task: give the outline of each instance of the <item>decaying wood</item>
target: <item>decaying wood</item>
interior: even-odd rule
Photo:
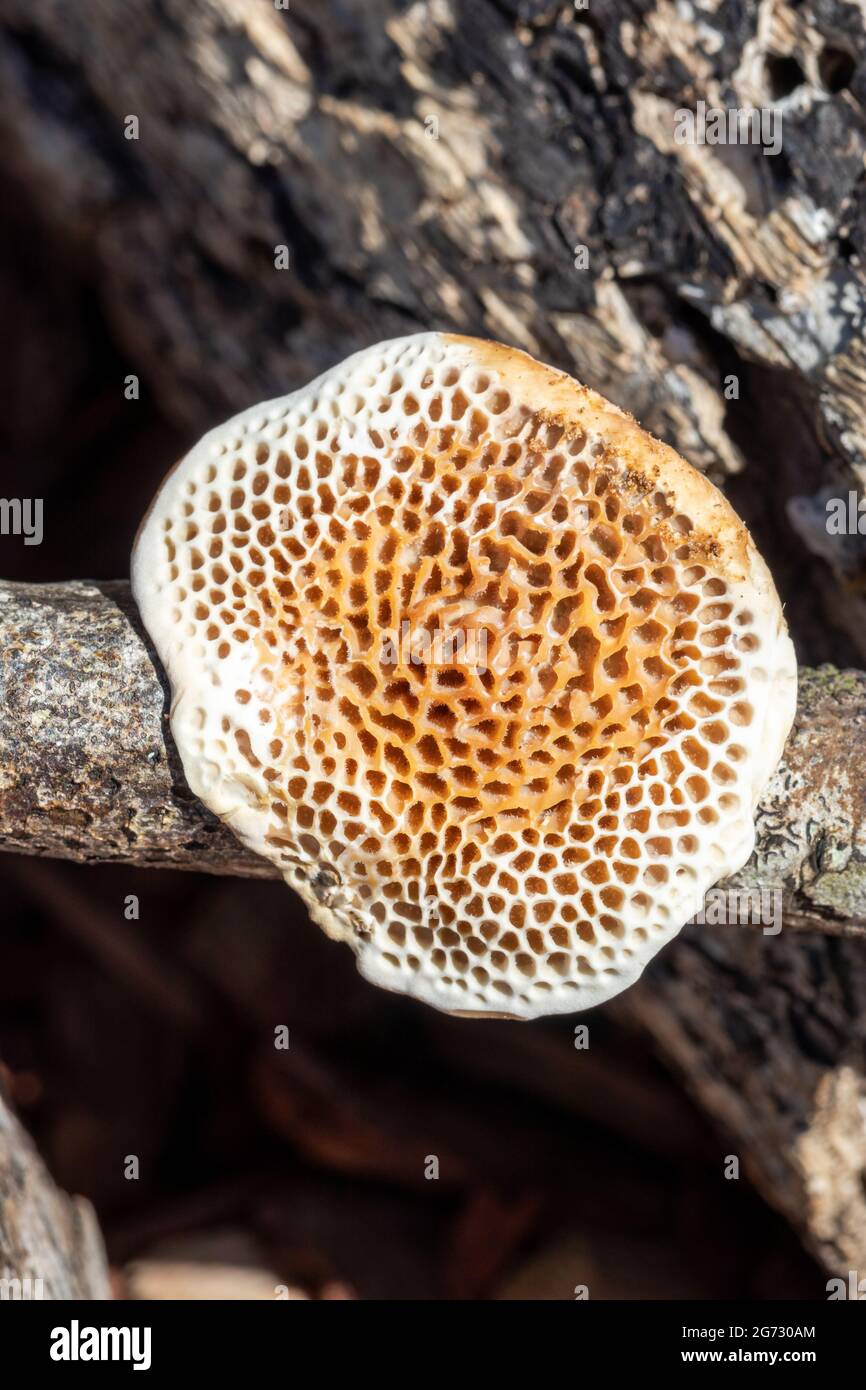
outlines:
[[[276,877],[274,868],[249,851],[190,793],[167,725],[168,692],[124,581],[108,584],[0,585],[0,848],[81,861],[112,861],[262,877]],[[866,931],[866,773],[853,751],[866,742],[866,675],[825,669],[802,672],[798,713],[784,759],[763,798],[758,815],[758,846],[748,865],[724,886],[783,891],[788,927],[859,936]]]
[[[572,372],[627,408],[718,481],[728,481],[779,580],[796,635],[818,662],[839,648],[833,633],[844,624],[850,651],[866,655],[863,542],[855,536],[833,546],[822,523],[824,489],[860,489],[866,474],[866,358],[862,330],[866,241],[864,9],[841,0],[746,0],[738,5],[609,0],[580,9],[564,0],[361,0],[276,7],[270,0],[81,0],[5,0],[0,43],[0,170],[98,284],[114,331],[166,414],[196,433],[233,410],[300,385],[356,347],[430,325],[504,339]],[[865,676],[823,668],[802,673],[798,721],[758,815],[758,851],[737,882],[785,887],[787,928],[779,937],[726,928],[688,929],[613,1008],[652,1033],[770,1200],[789,1214],[831,1269],[866,1268],[863,942],[837,938],[862,933],[866,921]],[[132,610],[126,584],[78,584],[1,590],[0,834],[7,849],[270,876],[188,793],[165,729],[165,694]],[[677,144],[673,114],[701,100],[722,106],[774,105],[784,118],[783,151]],[[289,269],[274,269],[278,246],[289,248]]]
[[[0,1300],[37,1299],[109,1299],[108,1272],[102,1240],[90,1203],[81,1198],[69,1198],[55,1186],[30,1140],[0,1097]]]
[[[186,787],[178,755],[166,733],[167,690],[142,629],[126,582],[98,585],[83,583],[43,586],[0,585],[0,750],[0,840],[7,849],[86,861],[117,861],[273,877],[273,867],[247,851]]]
[[[716,1122],[726,1140],[718,1154],[719,1183],[724,1182],[727,1156],[738,1156],[743,1170],[773,1206],[785,1213],[829,1271],[841,1276],[866,1264],[866,1189],[862,1180],[866,1155],[866,956],[862,942],[784,933],[776,939],[753,932],[690,927],[654,961],[642,980],[610,1006],[613,1016],[641,1024],[683,1077],[691,1093]]]

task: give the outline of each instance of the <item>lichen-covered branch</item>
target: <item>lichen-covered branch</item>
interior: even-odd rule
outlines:
[[[254,876],[275,876],[271,866],[246,850],[187,789],[168,726],[166,684],[138,619],[127,583],[40,585],[0,584],[0,848],[85,861],[113,861]],[[866,741],[866,675],[826,669],[802,672],[799,710],[783,762],[759,806],[757,853],[735,881],[740,886],[784,890],[787,924],[832,933],[859,933],[866,930],[866,770],[853,752]]]

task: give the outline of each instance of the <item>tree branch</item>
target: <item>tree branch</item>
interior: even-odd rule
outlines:
[[[98,584],[80,581],[57,585],[0,585],[0,849],[86,861],[111,861],[258,877],[276,877],[275,869],[245,848],[188,790],[167,724],[168,692],[125,582]],[[802,672],[798,713],[783,762],[761,802],[757,818],[758,846],[748,865],[724,886],[783,888],[787,926],[836,934],[862,934],[866,929],[866,772],[852,752],[859,734],[866,742],[866,675],[824,668]]]
[[[250,853],[189,791],[167,726],[168,689],[138,618],[127,582],[100,584],[74,582],[60,585],[0,585],[0,847],[26,853],[72,859],[79,862],[112,861],[252,876],[278,876],[269,863]]]

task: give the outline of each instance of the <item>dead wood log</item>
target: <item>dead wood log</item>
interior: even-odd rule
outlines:
[[[0,1299],[108,1299],[110,1295],[107,1265],[100,1231],[90,1204],[82,1198],[69,1198],[54,1185],[31,1141],[0,1097]]]
[[[689,926],[653,963],[635,987],[608,1006],[615,1018],[644,1028],[719,1130],[718,1173],[720,1184],[727,1180],[726,1165],[732,1155],[770,1204],[785,1214],[829,1272],[838,1277],[866,1266],[866,1066],[866,956],[862,942],[788,933],[772,939],[750,932]]]
[[[866,472],[862,256],[866,248],[864,12],[842,0],[754,0],[702,10],[699,19],[661,0],[607,0],[599,11],[553,0],[355,0],[280,10],[268,0],[147,0],[133,7],[107,1],[5,0],[0,42],[0,171],[97,282],[115,332],[166,413],[195,431],[254,400],[283,392],[372,340],[430,325],[507,339],[591,382],[720,480],[746,466],[732,487],[778,577],[797,633],[820,661],[839,622],[865,653],[860,541],[812,558],[821,528],[785,529],[783,502],[830,485],[859,487]],[[729,929],[686,931],[619,1006],[657,1039],[701,1101],[741,1146],[750,1172],[832,1267],[866,1267],[862,944],[827,934],[860,932],[866,917],[862,743],[866,677],[825,670],[803,673],[799,716],[783,764],[760,808],[758,849],[742,880],[785,884],[788,925],[821,934],[775,938]],[[0,827],[7,849],[269,875],[189,795],[164,730],[164,697],[122,585],[5,589]],[[772,105],[784,114],[784,150],[677,145],[672,115],[700,99],[722,106]],[[273,252],[285,243],[291,266],[277,272]]]

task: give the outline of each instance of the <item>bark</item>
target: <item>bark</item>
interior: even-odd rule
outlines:
[[[862,942],[786,933],[774,940],[753,932],[690,926],[651,966],[639,983],[610,1006],[615,1016],[643,1027],[683,1078],[690,1093],[717,1124],[722,1136],[717,1159],[720,1185],[730,1176],[725,1167],[733,1155],[770,1204],[786,1215],[830,1273],[845,1278],[850,1269],[863,1271],[866,1260],[866,1124],[866,958]]]
[[[580,10],[559,0],[358,0],[278,9],[268,0],[4,1],[0,48],[0,170],[98,284],[114,331],[165,412],[195,434],[233,410],[295,387],[360,345],[432,325],[510,341],[590,382],[730,488],[778,577],[796,636],[814,662],[843,650],[866,655],[863,538],[830,539],[823,524],[825,493],[860,489],[866,473],[862,258],[866,243],[864,10],[843,0],[754,0],[696,8],[663,0],[612,0]],[[833,1269],[866,1268],[863,945],[833,935],[862,933],[866,915],[863,742],[866,676],[824,668],[803,672],[798,722],[758,816],[758,850],[739,881],[785,886],[787,927],[781,938],[727,928],[687,930],[617,1007],[648,1030],[742,1153],[748,1171]],[[165,694],[122,585],[4,588],[0,831],[7,849],[268,875],[188,794],[165,730]],[[701,100],[723,107],[774,106],[783,115],[783,151],[676,143],[674,113]],[[291,268],[275,270],[275,249],[286,245]]]
[[[140,623],[126,582],[94,585],[80,582],[58,585],[0,584],[0,846],[17,851],[86,861],[111,861],[273,877],[277,873],[264,861],[245,851],[237,839],[189,791],[167,727],[168,690]]]
[[[0,1097],[0,1299],[42,1298],[56,1300],[110,1298],[108,1271],[101,1235],[90,1204],[82,1198],[69,1198],[53,1184],[32,1143]]]

